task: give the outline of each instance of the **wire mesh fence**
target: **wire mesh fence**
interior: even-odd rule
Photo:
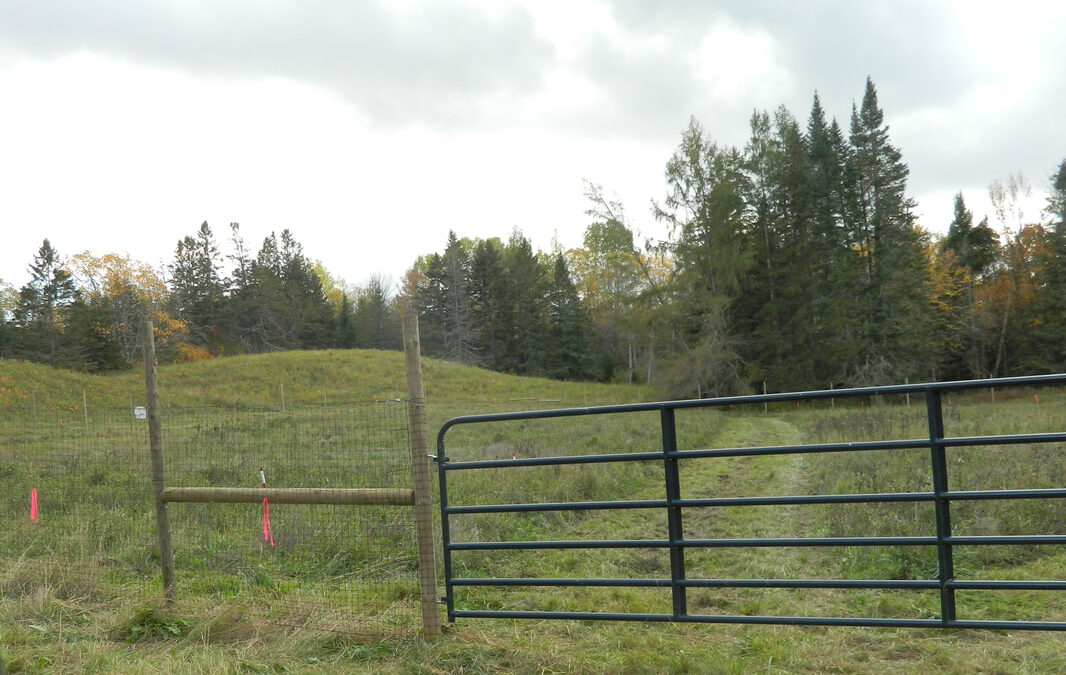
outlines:
[[[0,409],[0,600],[29,601],[36,595],[85,606],[106,606],[160,592],[147,422],[132,408],[87,410]],[[213,504],[183,503],[169,505],[180,597],[231,603],[268,621],[297,627],[374,634],[417,631],[418,622],[418,561],[412,510],[408,507],[275,504]],[[167,487],[261,487],[263,475],[270,487],[410,488],[411,474],[405,401],[395,400],[369,403],[289,407],[283,410],[227,406],[164,410],[162,417],[164,463]]]

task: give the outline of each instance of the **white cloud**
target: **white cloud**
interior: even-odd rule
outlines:
[[[716,102],[732,102],[740,99],[749,103],[753,101],[772,101],[781,102],[791,83],[791,79],[778,61],[779,55],[772,37],[763,31],[742,31],[725,21],[711,29],[701,42],[696,52],[698,77],[709,87],[709,97]],[[766,107],[774,107],[777,103],[771,103]]]
[[[175,242],[207,219],[222,239],[229,221],[239,221],[252,248],[270,231],[290,226],[307,251],[337,274],[355,282],[377,271],[398,277],[416,255],[441,248],[449,228],[464,236],[506,236],[518,224],[544,249],[557,229],[565,246],[578,244],[586,221],[581,179],[588,178],[621,195],[636,224],[653,234],[647,203],[663,194],[663,167],[691,114],[721,143],[744,145],[751,111],[785,104],[804,124],[814,90],[843,126],[868,74],[875,80],[895,144],[911,167],[911,188],[926,226],[942,230],[951,218],[951,195],[962,189],[980,219],[980,197],[991,180],[1022,169],[1038,191],[1066,152],[1066,61],[1066,5],[1026,1],[1014,3],[896,1],[783,3],[754,0],[708,3],[701,0],[577,0],[357,3],[311,0],[298,3],[57,1],[11,0],[0,5],[0,215],[0,276],[18,283],[44,235],[68,255],[85,248],[131,254],[153,264],[170,259]]]

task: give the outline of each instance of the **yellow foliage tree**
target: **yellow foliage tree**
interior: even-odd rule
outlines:
[[[146,318],[153,320],[157,353],[172,358],[177,352],[178,345],[184,342],[187,334],[185,323],[171,316],[165,307],[168,295],[166,286],[159,274],[149,265],[126,256],[110,253],[98,256],[86,251],[71,257],[68,266],[81,290],[85,302],[100,314],[112,339],[117,343],[125,360],[133,363],[139,351],[141,322]]]

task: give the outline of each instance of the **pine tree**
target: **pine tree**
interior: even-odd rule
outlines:
[[[72,276],[63,264],[58,253],[46,237],[29,268],[31,280],[20,289],[18,300],[13,313],[13,350],[18,357],[47,364],[60,365],[64,363],[64,331],[67,321],[70,307],[79,297]]]

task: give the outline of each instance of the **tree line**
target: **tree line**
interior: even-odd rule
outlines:
[[[384,278],[372,277],[363,287],[347,288],[319,263],[310,260],[289,230],[267,236],[254,256],[246,246],[237,224],[230,224],[230,253],[223,257],[210,225],[204,222],[195,233],[178,240],[173,260],[161,270],[113,253],[97,257],[86,251],[64,260],[46,238],[29,266],[31,278],[20,290],[5,289],[0,334],[0,355],[93,372],[117,371],[132,366],[138,357],[140,323],[147,317],[155,322],[158,358],[172,362],[192,361],[226,355],[298,349],[347,348],[402,349],[402,341],[391,284]]]
[[[517,230],[508,241],[462,239],[451,233],[443,252],[421,257],[407,275],[405,290],[421,316],[426,350],[437,356],[500,370],[553,377],[650,382],[668,396],[720,395],[756,391],[767,382],[776,391],[926,380],[962,379],[1066,371],[1066,160],[1052,178],[1045,222],[1026,221],[1022,208],[1030,192],[1026,180],[1017,174],[989,186],[997,226],[984,219],[976,223],[960,191],[946,236],[937,237],[917,226],[907,189],[908,167],[891,139],[873,82],[868,79],[860,104],[852,107],[847,130],[827,115],[815,94],[805,127],[785,108],[752,114],[749,141],[740,149],[719,144],[692,118],[665,169],[667,193],[651,207],[655,218],[668,227],[667,239],[637,244],[622,205],[607,198],[599,185],[587,185],[591,220],[580,248],[536,256]]]
[[[424,350],[432,356],[506,372],[566,379],[656,383],[665,396],[719,395],[757,390],[765,383],[777,391],[922,380],[963,379],[1066,371],[1066,160],[1052,177],[1043,221],[1028,220],[1022,210],[1030,189],[1023,176],[1012,175],[989,186],[994,220],[976,220],[959,192],[947,234],[937,237],[917,226],[907,191],[908,167],[891,139],[873,82],[868,79],[860,104],[853,105],[846,129],[826,114],[816,94],[804,126],[785,107],[752,113],[749,138],[742,148],[719,144],[692,118],[665,167],[666,193],[652,204],[653,217],[666,226],[666,239],[640,241],[622,206],[595,184],[586,184],[589,221],[580,247],[539,252],[516,227],[507,238],[469,239],[450,232],[442,251],[417,258],[396,293],[381,277],[350,289],[309,258],[289,231],[267,237],[254,255],[232,224],[227,255],[223,255],[207,222],[177,243],[173,261],[159,271],[124,257],[83,253],[64,261],[46,239],[30,267],[31,281],[20,289],[0,289],[0,354],[93,371],[127,368],[136,357],[136,327],[145,315],[155,319],[163,358],[177,361],[274,350],[354,347],[400,349],[399,313],[409,310],[419,313]]]

